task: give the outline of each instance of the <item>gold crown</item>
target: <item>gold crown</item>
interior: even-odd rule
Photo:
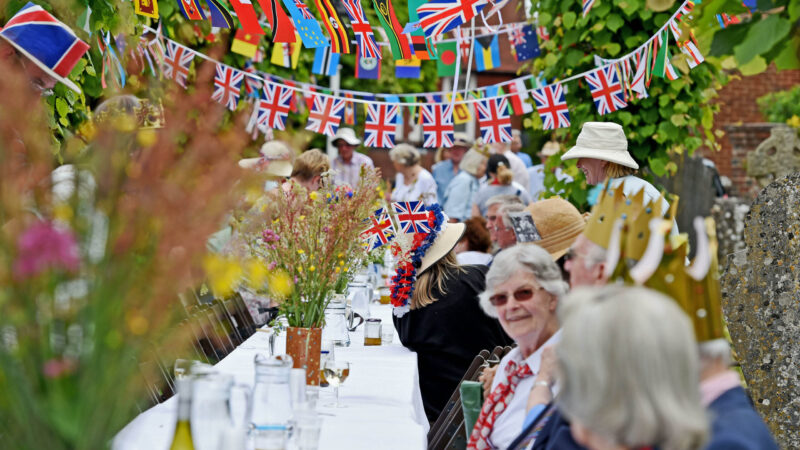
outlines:
[[[607,182],[593,210],[583,233],[589,240],[607,250],[616,219],[622,219],[624,226],[632,220],[644,209],[644,189],[641,190],[631,198],[625,198],[622,185],[615,189],[610,190]]]
[[[675,195],[671,196],[671,200],[668,211],[663,211],[663,204],[665,200],[663,193],[660,197],[646,204],[636,217],[631,220],[623,231],[622,248],[622,257],[627,260],[633,260],[637,261],[641,258],[645,251],[650,238],[650,230],[649,225],[652,220],[664,217],[665,221],[673,222],[679,201],[679,197]]]
[[[148,99],[138,99],[138,105],[128,106],[121,103],[116,103],[99,112],[94,115],[95,122],[99,123],[126,116],[131,118],[135,123],[136,127],[140,129],[146,129],[163,128],[165,123],[163,106],[160,100],[156,104]]]

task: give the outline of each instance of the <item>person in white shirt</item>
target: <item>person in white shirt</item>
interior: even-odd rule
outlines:
[[[519,156],[511,150],[510,143],[500,143],[491,143],[491,153],[505,156],[509,162],[509,167],[513,175],[513,181],[519,184],[528,192],[530,178],[525,164]]]
[[[432,175],[419,164],[421,157],[419,151],[411,145],[400,143],[388,153],[397,172],[395,180],[395,186],[391,193],[391,202],[422,201],[427,205],[437,204],[437,185]]]
[[[520,433],[526,416],[528,395],[536,383],[545,383],[538,379],[543,348],[556,344],[560,338],[559,325],[556,313],[560,298],[567,293],[568,285],[562,278],[561,271],[546,251],[534,244],[519,244],[499,253],[495,258],[486,276],[486,289],[480,296],[481,307],[488,316],[498,318],[503,329],[518,345],[501,360],[492,383],[491,392],[485,401],[469,440],[468,448],[506,448]],[[548,384],[547,388],[556,393],[557,388]]]
[[[358,183],[362,165],[370,168],[374,167],[373,161],[366,155],[356,152],[355,148],[361,144],[361,140],[356,137],[353,129],[344,127],[339,127],[335,135],[332,143],[338,150],[339,155],[331,160],[331,168],[334,173],[334,184],[339,185],[347,184],[355,187]]]

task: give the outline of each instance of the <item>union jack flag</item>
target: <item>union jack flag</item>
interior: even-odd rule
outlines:
[[[448,148],[453,146],[454,132],[452,110],[450,105],[436,104],[421,105],[422,122],[424,142],[422,147],[429,148],[443,147]]]
[[[626,107],[627,104],[624,98],[623,88],[618,73],[613,66],[606,66],[593,71],[586,75],[586,80],[589,85],[597,110],[600,115],[604,115]]]
[[[427,38],[433,38],[453,29],[469,21],[479,13],[488,4],[488,0],[433,0],[428,3],[422,5],[417,8],[421,26]]]
[[[332,137],[333,137],[339,127],[345,104],[345,100],[329,96],[313,95],[313,103],[310,109],[309,116],[309,121],[306,129],[312,131]]]
[[[244,78],[244,73],[222,64],[218,63],[216,66],[216,73],[214,81],[215,90],[211,98],[224,105],[232,111],[236,109],[239,97],[242,82]]]
[[[387,244],[395,238],[395,230],[388,213],[384,208],[380,208],[366,220],[370,225],[366,230],[361,233],[361,237],[367,241],[369,245],[369,249],[372,250]]]
[[[261,129],[267,128],[284,130],[290,107],[293,91],[287,87],[271,83],[267,83],[263,90],[264,97],[258,101],[257,126]]]
[[[167,77],[179,83],[182,87],[186,88],[187,80],[191,63],[194,57],[194,52],[191,50],[178,44],[168,39],[167,44],[166,53],[163,64],[163,74]]]
[[[396,215],[402,233],[430,233],[431,231],[428,222],[429,213],[425,208],[423,201],[412,201],[410,202],[396,202],[392,203],[393,210]]]
[[[300,0],[294,0],[294,3],[301,13],[303,18],[306,19],[315,19],[313,15],[310,11],[309,7]]]
[[[351,27],[356,36],[357,44],[361,58],[374,58],[381,59],[382,57],[380,49],[376,43],[374,37],[374,32],[365,15],[359,0],[344,0],[343,4],[350,19],[351,23]]]
[[[547,130],[565,127],[570,127],[569,113],[565,97],[564,91],[561,84],[552,84],[532,91],[533,98],[536,104],[537,110],[543,122],[543,129]]]
[[[386,148],[390,148],[394,147],[395,133],[396,127],[394,122],[399,110],[399,105],[387,103],[368,103],[366,108],[367,112],[365,124],[365,138],[364,145],[368,147]]]
[[[245,94],[249,97],[259,97],[263,84],[261,79],[257,77],[257,72],[251,60],[249,60],[244,63],[243,71],[249,74],[244,77]]]
[[[504,97],[502,98],[493,98],[481,100],[474,104],[478,114],[478,121],[483,139],[485,143],[507,142],[512,142],[511,127],[511,120],[508,111],[508,99]]]
[[[521,45],[525,43],[526,39],[522,24],[517,24],[510,30],[509,35],[509,40],[512,45],[515,46]]]

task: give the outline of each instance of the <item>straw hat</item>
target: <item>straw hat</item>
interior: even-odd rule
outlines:
[[[574,241],[583,231],[586,225],[586,221],[583,215],[569,202],[558,196],[531,203],[526,209],[530,212],[536,227],[542,239],[534,242],[549,253],[554,261],[558,259],[566,253]]]
[[[258,170],[266,174],[281,177],[287,177],[291,176],[293,167],[292,160],[292,153],[287,145],[279,141],[269,141],[264,144],[260,150],[261,157],[255,158],[247,158],[239,161],[239,166],[245,169],[251,169]]]
[[[348,144],[352,146],[356,146],[361,144],[361,140],[357,138],[353,129],[345,127],[339,127],[337,130],[331,143],[335,146],[338,140],[344,140]]]
[[[628,151],[627,141],[622,125],[610,122],[585,122],[576,141],[576,145],[561,157],[562,160],[584,158],[597,159],[611,162],[635,169],[640,168]]]
[[[417,275],[421,274],[452,251],[463,235],[466,227],[464,223],[449,223],[446,214],[442,223],[442,227],[431,246],[422,258],[420,267],[417,270]]]

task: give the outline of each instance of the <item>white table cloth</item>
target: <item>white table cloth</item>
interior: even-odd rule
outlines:
[[[324,406],[334,400],[333,388],[321,388],[318,409],[323,419],[319,450],[348,449],[424,449],[427,445],[426,437],[429,426],[424,412],[419,385],[416,354],[402,346],[395,331],[392,345],[363,347],[363,325],[351,334],[351,347],[335,347],[335,359],[351,362],[350,376],[340,388],[340,401],[347,407],[338,409]],[[111,447],[115,450],[151,449],[155,450],[168,449],[174,430],[177,404],[174,397],[142,413],[117,434]],[[233,375],[237,382],[253,387],[254,382],[254,356],[259,353],[268,354],[269,333],[257,332],[215,366],[218,371]],[[394,330],[391,318],[391,306],[371,304],[369,315],[381,319],[384,330],[388,327]],[[279,355],[285,351],[285,334],[276,338],[275,351]]]

